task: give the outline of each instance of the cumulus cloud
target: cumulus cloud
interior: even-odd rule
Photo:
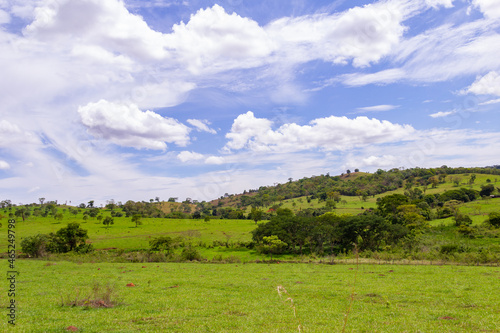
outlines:
[[[350,59],[355,67],[364,67],[378,61],[384,56],[390,53],[391,49],[396,45],[405,31],[405,27],[401,24],[405,16],[404,9],[395,2],[385,1],[354,8],[342,13],[334,15],[322,15],[322,14],[283,18],[270,23],[265,29],[278,45],[277,54],[289,61],[304,62],[315,59],[320,59],[338,64],[347,64]]]
[[[377,144],[407,140],[415,130],[411,126],[395,124],[388,121],[382,121],[365,117],[359,117],[352,119],[345,117],[331,117],[315,119],[308,125],[303,126],[292,123],[283,125],[276,130],[271,129],[272,122],[266,119],[257,118],[250,111],[237,117],[234,122],[230,132],[225,136],[230,140],[226,145],[226,149],[239,149],[246,148],[256,151],[296,151],[319,148],[325,150],[343,150],[354,147],[369,144]]]
[[[167,54],[165,47],[165,42],[163,34],[150,29],[145,21],[140,16],[132,14],[126,9],[122,1],[114,0],[101,1],[97,0],[81,0],[77,1],[68,0],[44,1],[34,11],[35,17],[33,22],[25,28],[24,33],[28,36],[42,40],[59,43],[77,38],[80,44],[101,46],[110,51],[115,52],[139,59],[163,59]]]
[[[207,164],[211,164],[218,165],[223,164],[225,163],[225,159],[223,157],[215,156],[211,156],[207,158],[206,157],[205,163]]]
[[[176,120],[171,118],[165,118],[151,111],[142,111],[134,104],[129,105],[117,104],[103,100],[96,103],[90,103],[85,106],[79,107],[78,111],[82,122],[87,128],[92,135],[106,139],[118,145],[130,147],[163,150],[167,148],[165,142],[174,143],[180,146],[186,146],[189,142],[189,128]]]
[[[483,13],[485,17],[490,18],[500,18],[500,2],[496,0],[473,0],[473,5],[479,8],[482,13]]]
[[[173,26],[171,34],[165,36],[167,46],[174,54],[187,68],[191,73],[198,74],[205,72],[216,72],[234,68],[249,68],[262,65],[265,57],[269,56],[275,47],[266,32],[253,20],[239,16],[235,13],[229,14],[219,5],[215,5],[211,8],[201,9],[190,17],[188,23],[182,22]]]
[[[188,119],[187,122],[191,125],[195,127],[198,131],[203,132],[207,132],[213,134],[217,134],[217,131],[209,127],[210,123],[208,120]]]
[[[467,88],[464,92],[467,93],[472,93],[478,95],[491,95],[500,96],[500,75],[497,71],[492,71],[487,74],[481,77],[476,78],[475,82],[473,82],[471,86]]]
[[[1,160],[0,161],[0,170],[5,170],[10,168],[10,164],[5,161]]]
[[[202,154],[194,152],[186,151],[181,151],[177,156],[178,159],[183,162],[188,162],[201,160],[205,158],[206,157]]]
[[[495,32],[500,24],[496,22],[487,22],[479,20],[460,25],[446,24],[426,31],[413,37],[401,40],[392,50],[390,57],[395,68],[391,68],[372,73],[357,73],[341,75],[338,79],[345,84],[351,86],[360,86],[370,84],[386,84],[404,81],[415,82],[440,82],[449,80],[456,77],[499,70],[498,54],[500,54],[500,35]]]

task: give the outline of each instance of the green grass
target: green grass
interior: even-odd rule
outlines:
[[[71,222],[79,222],[82,228],[88,230],[89,240],[96,249],[115,248],[126,249],[144,249],[149,248],[149,240],[154,237],[167,235],[173,237],[180,236],[191,239],[194,241],[211,242],[215,240],[236,242],[241,241],[247,242],[251,240],[251,232],[255,227],[254,221],[248,220],[212,220],[206,223],[202,220],[184,219],[146,218],[142,219],[143,224],[138,227],[127,218],[121,217],[113,219],[115,224],[107,228],[96,219],[82,220],[81,214],[76,217],[66,215],[62,221],[57,221],[52,218],[32,217],[23,222],[18,219],[16,225],[17,242],[19,246],[23,237],[32,236],[40,233],[45,234],[59,230]],[[7,237],[0,237],[0,252],[7,252]],[[6,222],[2,228],[6,233]]]
[[[49,266],[46,261],[18,260],[16,264],[20,274],[17,280],[17,324],[15,328],[8,327],[5,317],[0,324],[0,331],[25,332],[64,332],[69,325],[75,326],[84,332],[298,332],[299,319],[304,332],[340,332],[350,298],[356,265],[276,264],[201,264],[185,263],[113,264],[109,263],[81,264],[61,262]],[[500,292],[500,267],[377,265],[360,265],[355,289],[354,304],[348,319],[346,332],[500,332]],[[79,289],[82,296],[89,293],[94,282],[113,284],[122,304],[112,308],[89,308],[61,306],[61,298],[75,297]],[[276,289],[279,284],[286,288],[296,307],[296,317],[285,298],[280,299]],[[0,293],[0,306],[6,311],[7,293]],[[136,287],[125,287],[129,283],[134,283]]]

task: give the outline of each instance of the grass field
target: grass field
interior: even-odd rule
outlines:
[[[16,264],[20,274],[17,280],[17,324],[15,328],[9,327],[4,315],[0,330],[16,332],[65,332],[67,327],[74,326],[82,332],[297,332],[299,323],[303,332],[341,332],[346,311],[354,286],[354,301],[345,332],[500,332],[500,292],[500,267],[377,265],[359,265],[355,287],[356,265],[278,264],[199,264],[187,263],[113,264],[109,263],[81,264],[65,262],[50,263],[36,260],[18,260]],[[62,306],[62,302],[89,294],[94,282],[113,285],[120,303],[113,308],[94,308]],[[0,306],[6,311],[7,293],[1,293]],[[277,286],[285,287],[289,295],[278,296]],[[296,314],[287,300],[288,296],[292,298]],[[127,283],[133,283],[136,287],[127,287]]]

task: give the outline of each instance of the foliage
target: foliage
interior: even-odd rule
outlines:
[[[500,226],[500,213],[498,212],[491,212],[489,215],[488,222],[493,226],[497,228],[499,228]]]
[[[150,249],[153,251],[163,251],[169,253],[173,251],[174,247],[172,238],[167,236],[161,236],[153,239],[149,241]]]
[[[31,257],[36,257],[34,258],[42,257],[46,255],[47,251],[46,247],[49,240],[48,236],[43,234],[37,234],[37,235],[24,238],[21,242],[21,246],[22,252],[26,253]]]
[[[108,216],[106,216],[103,221],[103,223],[106,227],[110,227],[109,226],[114,224],[114,219],[112,217]]]
[[[131,219],[132,222],[135,223],[136,227],[138,227],[138,225],[142,225],[142,221],[141,220],[142,216],[139,214],[134,214]]]
[[[260,251],[264,253],[269,253],[271,256],[271,261],[272,259],[272,255],[281,253],[287,246],[287,244],[279,239],[276,235],[272,235],[270,236],[264,236],[263,239],[263,243],[260,248]]]
[[[86,244],[86,240],[89,238],[86,230],[82,229],[78,223],[69,223],[67,227],[59,229],[56,233],[52,233],[48,236],[50,240],[47,248],[50,252],[57,253],[64,253],[72,251],[79,252],[87,252],[91,250],[91,246],[89,247],[90,244]]]

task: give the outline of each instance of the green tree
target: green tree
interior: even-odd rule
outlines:
[[[165,236],[161,236],[153,239],[149,241],[150,249],[153,251],[163,251],[169,253],[173,252],[173,241],[171,237]]]
[[[286,243],[282,241],[276,235],[272,235],[270,236],[264,236],[263,239],[263,244],[261,248],[262,252],[270,254],[272,259],[273,254],[277,254],[282,252],[281,251],[287,247],[287,243]]]
[[[262,210],[255,207],[252,207],[250,214],[251,215],[249,215],[252,220],[254,220],[255,224],[262,219],[263,212]]]
[[[481,197],[488,196],[490,196],[495,190],[495,189],[494,185],[490,184],[486,184],[488,185],[483,185],[482,184],[480,193],[479,193]]]
[[[114,219],[112,217],[108,216],[104,218],[103,223],[108,229],[109,227],[109,226],[114,224]]]
[[[383,216],[387,216],[390,214],[395,214],[397,213],[397,209],[399,206],[407,204],[409,200],[406,196],[399,194],[394,194],[383,197],[377,203],[378,209],[381,215]]]
[[[488,214],[490,215],[489,216],[488,221],[492,226],[499,228],[497,227],[500,227],[500,213],[498,212],[492,212]]]
[[[138,225],[142,225],[142,221],[141,220],[142,216],[139,214],[134,214],[132,217],[131,221],[134,223],[135,223],[136,227],[138,227]]]
[[[31,257],[35,257],[36,258],[45,256],[47,252],[46,248],[49,240],[48,236],[43,234],[36,234],[38,235],[25,237],[21,242],[21,246],[22,252],[27,254]]]
[[[47,247],[50,252],[66,253],[74,250],[76,251],[85,247],[86,246],[85,241],[89,238],[88,235],[87,230],[82,229],[78,223],[69,223],[67,227],[59,229],[55,234],[49,234],[50,242]]]

